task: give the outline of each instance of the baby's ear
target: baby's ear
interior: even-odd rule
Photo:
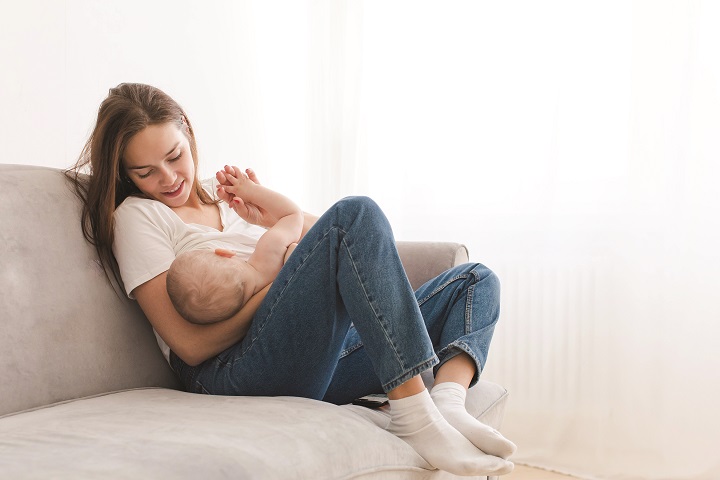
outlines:
[[[231,251],[226,249],[218,248],[219,249],[215,249],[215,254],[222,257],[231,258],[235,256],[235,253]]]

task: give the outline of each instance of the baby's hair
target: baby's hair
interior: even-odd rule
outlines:
[[[202,324],[212,323],[229,318],[237,313],[242,306],[243,294],[245,282],[241,270],[231,267],[227,259],[217,255],[212,250],[191,250],[178,255],[167,272],[167,290],[171,300],[177,311],[187,320],[193,323]]]

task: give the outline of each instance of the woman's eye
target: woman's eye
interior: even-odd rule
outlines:
[[[148,178],[152,172],[152,171],[147,172],[149,173],[143,174],[138,174],[138,177],[142,179]]]
[[[182,151],[178,154],[179,155],[173,158],[169,160],[172,161],[170,162],[176,161],[180,159],[182,155]]]

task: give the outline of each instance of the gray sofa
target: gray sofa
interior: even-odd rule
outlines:
[[[159,478],[246,479],[445,479],[457,477],[430,468],[407,444],[382,429],[388,418],[383,412],[292,397],[225,397],[183,393],[156,344],[149,324],[135,302],[117,296],[106,280],[93,249],[82,237],[79,224],[79,204],[59,170],[35,166],[0,165],[0,310],[2,329],[0,340],[0,477],[11,479]],[[451,243],[399,243],[399,249],[413,286],[468,257],[464,246]],[[503,387],[482,380],[468,395],[467,408],[489,425],[499,428],[507,395]]]

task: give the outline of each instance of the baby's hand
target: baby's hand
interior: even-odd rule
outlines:
[[[226,165],[223,170],[217,172],[216,177],[219,183],[218,188],[218,193],[222,199],[230,203],[230,197],[234,196],[245,197],[250,190],[257,184],[250,179],[246,173],[241,171],[238,167]],[[252,173],[252,170],[247,170]]]
[[[242,199],[247,197],[248,191],[256,184],[248,176],[237,167],[226,165],[223,170],[217,172],[216,177],[219,183],[217,187],[217,194],[219,198],[229,204],[241,217],[245,218],[248,214],[248,207]],[[248,171],[252,172],[249,168]]]
[[[254,188],[258,188],[257,178],[251,169],[246,170],[247,174],[243,172],[237,167],[225,166],[223,170],[217,172],[216,177],[219,183],[217,187],[217,195],[220,200],[224,201],[242,218],[250,223],[258,225],[266,225],[265,218],[266,214],[264,210],[250,201],[246,201],[250,191]]]
[[[231,185],[230,180],[226,177],[224,169],[216,173],[216,177],[218,181],[221,185],[227,185],[227,186]],[[260,185],[260,182],[254,170],[250,168],[246,168],[245,172],[249,179],[256,184]],[[236,167],[232,167],[234,173],[235,170],[240,170]],[[231,167],[225,166],[225,169],[231,168]],[[239,175],[233,175],[237,177]]]

